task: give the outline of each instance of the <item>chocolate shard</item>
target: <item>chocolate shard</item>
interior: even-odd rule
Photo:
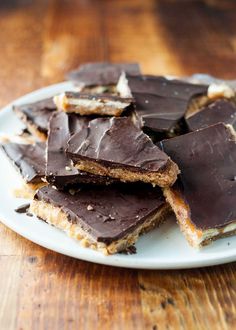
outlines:
[[[123,73],[120,78],[117,87],[119,94],[123,97],[133,97],[135,100],[136,110],[143,120],[143,126],[156,132],[167,132],[174,131],[179,122],[184,116],[190,105],[190,101],[195,98],[205,96],[207,95],[208,87],[209,86],[192,84],[177,80],[171,80],[161,76],[144,75],[134,76]]]
[[[170,158],[157,147],[153,143],[149,137],[136,125],[135,125],[130,117],[121,117],[119,118],[113,117],[111,118],[99,118],[90,121],[88,127],[75,134],[68,142],[68,147],[67,152],[77,168],[84,171],[100,175],[104,175],[124,181],[132,182],[139,181],[150,183],[154,185],[165,186],[171,185],[175,182],[178,172],[178,168],[176,164],[172,162]]]
[[[52,114],[49,125],[49,130],[47,144],[46,156],[47,160],[46,165],[46,177],[47,181],[55,186],[60,190],[64,189],[71,188],[79,183],[107,184],[113,181],[109,178],[95,175],[90,173],[86,173],[75,168],[65,152],[69,138],[75,133],[87,128],[90,120],[88,117],[84,117],[73,114],[68,115],[63,112],[56,111]]]
[[[186,118],[186,122],[190,131],[193,131],[210,126],[217,123],[222,122],[226,124],[229,124],[236,128],[236,107],[234,103],[230,101],[224,99],[222,100],[218,100],[201,109],[199,109],[201,110],[190,117]]]
[[[68,193],[55,190],[50,186],[40,189],[36,194],[30,208],[30,212],[53,225],[65,231],[70,236],[77,239],[81,239],[85,246],[89,246],[108,254],[112,254],[121,251],[134,244],[140,234],[147,231],[160,224],[164,219],[169,209],[159,188],[150,188],[150,186],[139,184],[120,184],[109,186],[85,186],[73,196]]]
[[[17,170],[21,175],[25,183],[31,183],[33,184],[38,183],[42,183],[42,178],[44,177],[45,167],[45,143],[40,142],[42,143],[28,144],[8,143],[0,145],[0,147]]]
[[[68,80],[72,80],[78,87],[81,91],[84,90],[100,93],[111,92],[115,92],[115,86],[117,83],[122,72],[124,71],[134,75],[140,74],[140,68],[138,63],[120,63],[98,62],[88,63],[82,65],[77,69],[68,73],[67,78]]]
[[[65,112],[70,113],[76,113],[82,115],[91,115],[114,116],[119,116],[125,111],[133,109],[133,98],[122,98],[117,96],[101,94],[99,95],[86,94],[73,92],[66,92],[61,94],[54,97],[54,101],[57,107]]]
[[[30,205],[29,203],[24,203],[26,204],[23,204],[18,207],[14,210],[16,213],[22,214],[26,214],[28,212]]]
[[[181,229],[184,234],[191,245],[198,247],[210,243],[210,241],[236,232],[236,211],[235,207],[236,199],[236,172],[235,168],[236,158],[236,137],[235,132],[232,127],[220,123],[185,135],[162,141],[161,143],[163,150],[177,162],[181,171],[180,179],[170,188],[165,188],[164,193],[167,199],[175,213]]]
[[[23,122],[27,127],[31,134],[32,134],[42,141],[45,141],[47,137],[48,125],[50,117],[53,114],[51,113],[57,109],[53,101],[53,97],[39,101],[30,104],[18,105],[13,106],[13,110],[17,115]]]

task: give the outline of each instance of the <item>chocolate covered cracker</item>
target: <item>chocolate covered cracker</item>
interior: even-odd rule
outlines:
[[[119,94],[123,97],[132,97],[135,99],[136,109],[143,121],[143,127],[151,130],[155,132],[165,133],[173,133],[189,108],[193,100],[207,95],[208,86],[191,84],[177,80],[166,79],[165,77],[148,75],[144,76],[134,76],[127,74],[122,74],[117,87]]]
[[[122,98],[117,96],[107,95],[95,95],[79,93],[71,92],[66,92],[61,94],[54,97],[54,101],[58,108],[68,113],[74,113],[82,115],[91,115],[114,116],[120,116],[124,112],[133,109],[133,99],[129,98]]]
[[[133,75],[140,75],[140,68],[138,63],[120,63],[98,62],[93,63],[87,63],[82,65],[77,69],[70,72],[67,76],[68,79],[73,81],[76,85],[80,91],[92,93],[116,93],[116,85],[118,81],[120,76],[123,71]]]
[[[46,99],[29,104],[19,105],[13,106],[14,111],[27,127],[31,134],[37,137],[39,140],[46,141],[50,116],[53,114],[51,113],[57,109],[53,101],[53,98]]]
[[[159,188],[151,188],[144,185],[131,184],[133,185],[122,184],[124,185],[100,186],[93,187],[89,186],[83,187],[73,196],[69,193],[55,190],[50,186],[40,189],[36,194],[30,208],[30,212],[49,223],[64,231],[70,236],[81,241],[85,245],[108,254],[112,254],[124,250],[135,243],[141,233],[149,230],[161,223],[169,209]]]
[[[46,184],[42,180],[45,174],[45,143],[26,144],[22,144],[10,142],[0,145],[0,147],[4,152],[13,165],[20,175],[24,183],[23,187],[16,189],[15,193],[16,197],[20,197],[25,198],[31,197],[36,189],[45,185]]]
[[[68,115],[63,112],[54,112],[50,120],[46,154],[47,158],[46,167],[46,175],[47,181],[61,190],[75,187],[79,183],[108,184],[113,180],[103,176],[99,176],[81,171],[74,167],[71,160],[68,157],[65,151],[67,147],[67,142],[73,134],[87,128],[90,120],[88,117],[82,117],[77,115],[71,114]]]
[[[102,118],[91,120],[86,128],[75,134],[68,142],[68,147],[67,152],[69,156],[73,161],[75,167],[81,170],[95,174],[106,176],[129,182],[141,181],[164,187],[171,185],[175,182],[178,172],[178,167],[170,158],[155,145],[147,135],[143,133],[141,129],[134,124],[131,118],[127,117],[123,117],[117,118],[113,117],[111,118]]]
[[[200,110],[200,111],[190,117],[186,118],[186,122],[189,130],[193,131],[210,126],[217,123],[222,122],[226,124],[229,124],[236,128],[236,107],[234,103],[228,100],[222,99],[224,100],[218,100],[201,109]]]
[[[218,238],[234,234],[236,231],[236,172],[235,168],[236,158],[236,138],[235,131],[229,126],[228,127],[221,123],[181,136],[171,139],[162,141],[162,149],[178,164],[181,171],[180,179],[170,188],[165,188],[164,193],[167,199],[175,213],[181,229],[190,244],[195,247],[203,246]]]

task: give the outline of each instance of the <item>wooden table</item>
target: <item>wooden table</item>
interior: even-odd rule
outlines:
[[[196,72],[205,72],[227,78],[236,78],[236,3],[232,1],[145,1],[141,0],[73,1],[40,1],[0,1],[0,105],[3,106],[17,97],[40,87],[63,80],[65,72],[85,61],[139,61],[145,73],[187,75]],[[44,249],[22,238],[4,226],[0,225],[0,330],[19,329],[157,329],[236,329],[236,265],[232,264],[196,270],[162,271],[145,271],[121,269],[97,265],[73,259]]]

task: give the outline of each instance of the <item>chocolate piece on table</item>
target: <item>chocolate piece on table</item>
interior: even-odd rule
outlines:
[[[103,176],[99,176],[89,173],[83,172],[74,167],[71,161],[68,157],[65,151],[67,146],[67,142],[71,136],[73,134],[87,127],[90,119],[87,117],[83,117],[73,114],[68,115],[63,112],[56,111],[52,115],[50,120],[46,152],[46,177],[47,181],[55,186],[59,189],[71,188],[79,183],[107,184],[113,181],[111,179]]]
[[[56,110],[56,107],[53,101],[53,98],[46,99],[29,104],[19,105],[13,106],[14,111],[27,127],[31,134],[32,134],[42,141],[46,141],[48,128],[49,119],[52,114],[52,112]]]
[[[140,75],[140,68],[138,63],[120,63],[98,62],[88,63],[82,65],[77,69],[68,73],[67,78],[73,81],[78,87],[80,91],[95,93],[115,92],[116,88],[115,87],[117,83],[122,72],[124,71],[134,75]]]
[[[61,94],[54,97],[54,101],[58,108],[59,108],[65,112],[70,113],[76,113],[82,115],[91,115],[120,116],[124,112],[133,109],[133,98],[122,98],[117,96],[107,95],[100,94],[100,95],[85,94],[81,93],[70,92],[66,92]]]
[[[178,164],[181,171],[180,178],[171,188],[167,188],[163,191],[166,197],[176,215],[181,230],[191,245],[197,247],[208,244],[213,240],[236,233],[236,171],[235,167],[236,159],[236,137],[235,132],[232,127],[220,123],[215,125],[181,136],[161,142],[163,150]]]
[[[144,128],[148,128],[156,132],[169,132],[174,130],[179,122],[184,116],[187,111],[192,104],[196,106],[192,101],[199,98],[198,103],[202,97],[207,95],[208,86],[191,84],[177,80],[172,80],[159,76],[144,75],[134,76],[123,73],[121,76],[117,86],[117,90],[122,97],[133,97],[135,100],[136,110],[142,118]]]
[[[55,190],[50,186],[40,189],[36,194],[30,208],[30,212],[49,223],[64,231],[70,236],[76,239],[81,240],[84,245],[102,251],[106,254],[112,254],[124,250],[135,243],[141,233],[145,232],[157,226],[162,222],[169,211],[169,206],[166,204],[160,189],[141,184],[117,184],[119,185],[101,186],[84,186],[74,196],[67,192],[63,192]]]
[[[9,159],[16,169],[20,174],[26,186],[29,191],[34,190],[46,184],[42,180],[45,174],[45,143],[26,144],[10,143],[12,142],[0,145],[1,148]]]
[[[175,182],[178,172],[178,167],[170,158],[155,145],[147,135],[143,133],[141,129],[135,125],[130,117],[112,117],[110,118],[99,118],[90,121],[88,127],[84,128],[79,132],[73,135],[68,142],[68,147],[67,152],[76,167],[81,170],[95,174],[107,176],[121,180],[130,182],[141,181],[164,187],[171,185]]]
[[[222,122],[226,124],[229,124],[236,128],[236,105],[230,101],[224,99],[222,100],[218,100],[201,109],[200,111],[190,117],[186,118],[186,122],[190,131],[193,131],[210,126],[217,123]]]

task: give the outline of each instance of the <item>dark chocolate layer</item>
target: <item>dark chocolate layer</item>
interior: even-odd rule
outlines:
[[[99,86],[116,85],[118,81],[122,71],[124,71],[134,75],[140,74],[140,68],[138,63],[119,63],[97,62],[92,63],[87,63],[82,65],[76,70],[70,72],[67,76],[68,79],[73,81],[77,84],[81,85],[84,87],[95,86]]]
[[[147,135],[143,133],[141,129],[134,125],[130,117],[113,118],[100,118],[90,121],[87,128],[83,128],[80,132],[75,134],[69,141],[67,151],[70,158],[74,161],[81,159],[88,159],[103,163],[109,163],[109,166],[114,167],[131,167],[139,171],[158,171],[165,168],[170,158],[151,142],[151,140]]]
[[[40,189],[36,194],[35,199],[44,201],[62,209],[68,216],[69,220],[73,223],[78,224],[94,238],[97,242],[103,242],[108,244],[121,238],[135,230],[135,228],[145,222],[146,218],[155,214],[165,203],[162,193],[160,189],[140,184],[120,184],[122,185],[102,186],[87,186],[82,188],[79,192],[72,196],[68,193],[54,190],[50,186]]]
[[[6,143],[0,146],[10,160],[13,164],[15,168],[19,171],[22,177],[26,183],[37,183],[42,182],[41,179],[45,173],[45,143],[37,143],[33,145],[29,144]]]
[[[134,76],[126,73],[126,78],[128,82],[128,87],[130,90],[131,94],[136,93],[148,94],[152,94],[164,97],[190,101],[189,100],[194,96],[207,94],[208,86],[204,85],[193,84],[174,79],[167,79],[161,76],[145,75]]]
[[[148,76],[134,76],[126,74],[119,84],[121,88],[117,90],[121,92],[121,96],[133,96],[135,100],[136,110],[143,120],[143,126],[156,132],[163,132],[173,130],[181,119],[182,119],[187,110],[190,100],[194,97],[206,94],[208,86],[191,84],[177,80],[170,80],[163,77],[147,75]],[[125,89],[121,89],[125,84]]]
[[[168,132],[175,128],[179,121],[184,115],[187,109],[188,105],[188,101],[169,97],[165,97],[152,94],[132,93],[134,98],[137,111],[140,117],[142,118],[143,126],[144,127],[156,132]]]
[[[50,120],[49,129],[48,139],[47,144],[47,152],[46,175],[47,181],[56,186],[57,188],[62,189],[66,188],[68,186],[72,186],[78,183],[93,183],[97,184],[106,183],[110,182],[111,180],[105,177],[95,175],[80,171],[73,167],[72,163],[65,152],[67,145],[68,140],[75,132],[79,132],[84,129],[87,129],[88,124],[90,120],[88,117],[80,116],[72,114],[68,115],[63,112],[54,112]]]
[[[164,151],[178,164],[181,171],[180,180],[171,188],[181,196],[189,207],[192,222],[199,229],[205,229],[222,227],[236,220],[236,170],[235,166],[236,162],[236,147],[235,136],[228,127],[221,123],[198,131],[170,139],[162,141],[161,145]]]
[[[14,106],[13,109],[17,114],[23,121],[23,122],[28,123],[35,126],[41,132],[47,134],[48,129],[48,125],[50,117],[52,114],[52,112],[56,110],[56,107],[53,101],[53,98],[49,98],[34,103],[21,105],[17,106]]]
[[[217,123],[222,122],[226,124],[229,124],[236,128],[236,108],[235,104],[227,100],[218,100],[213,103],[203,108],[199,112],[192,116],[188,118],[186,118],[186,122],[190,131],[194,131],[198,129],[204,128]]]

